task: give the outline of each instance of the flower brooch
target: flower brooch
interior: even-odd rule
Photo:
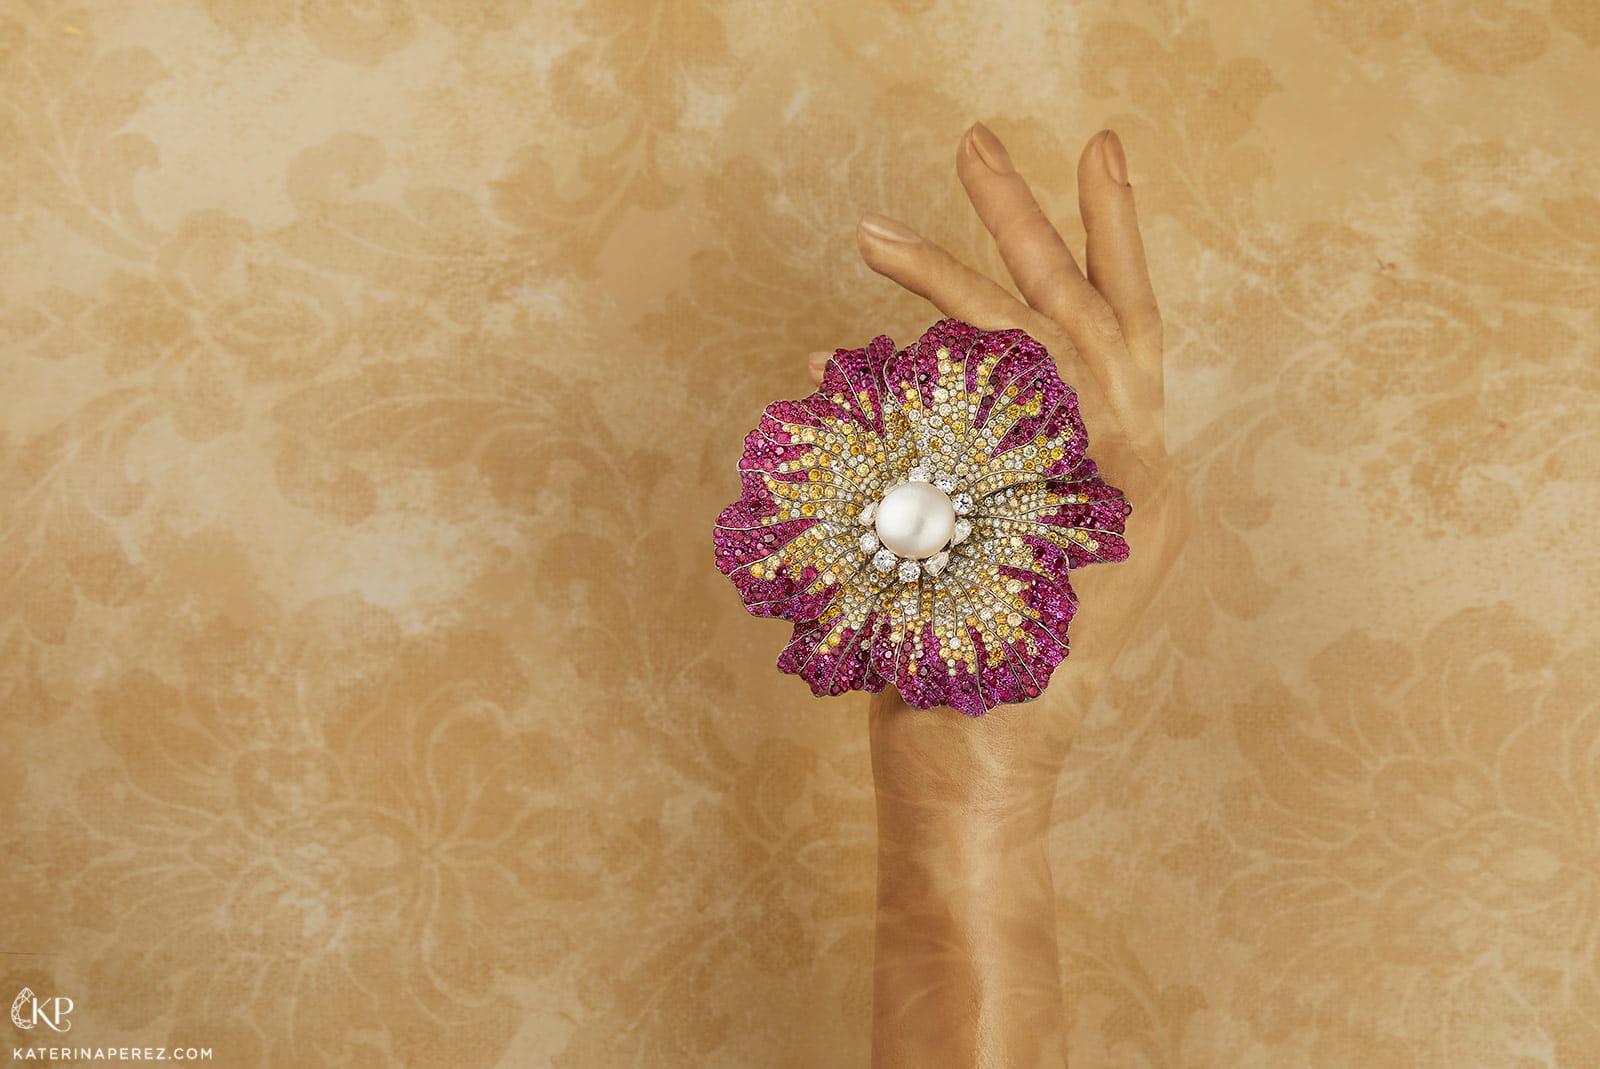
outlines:
[[[958,320],[944,319],[902,351],[883,335],[863,349],[835,351],[817,391],[802,400],[772,402],[747,438],[739,467],[743,495],[718,515],[713,536],[717,566],[736,586],[750,614],[793,621],[795,632],[776,663],[783,672],[798,674],[817,695],[881,689],[891,680],[908,704],[921,708],[947,705],[970,716],[1037,697],[1068,652],[1068,628],[1077,606],[1068,570],[1091,563],[1124,561],[1130,553],[1122,531],[1132,507],[1086,455],[1088,444],[1075,392],[1061,380],[1051,354],[1022,330],[983,331]]]

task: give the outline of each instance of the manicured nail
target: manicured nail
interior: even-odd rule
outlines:
[[[902,223],[877,213],[867,212],[862,215],[859,226],[871,236],[885,240],[902,243],[913,243],[922,240],[918,234]]]
[[[1103,164],[1107,173],[1112,180],[1123,186],[1129,186],[1127,166],[1122,144],[1116,133],[1109,129],[1103,132],[1100,149]]]
[[[832,354],[826,351],[811,352],[808,356],[808,363],[812,372],[819,375],[824,371],[827,361],[831,358]]]
[[[980,122],[973,125],[970,133],[972,144],[977,154],[984,164],[997,174],[1008,175],[1014,172],[1014,167],[1006,149],[996,136],[984,124]]]

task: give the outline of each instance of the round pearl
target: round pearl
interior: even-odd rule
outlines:
[[[927,482],[909,482],[896,487],[887,493],[879,504],[875,516],[875,530],[883,546],[904,558],[922,560],[932,556],[945,547],[954,532],[955,512],[949,496],[937,487]]]

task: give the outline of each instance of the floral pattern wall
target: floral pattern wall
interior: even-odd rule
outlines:
[[[807,393],[806,352],[916,337],[938,314],[864,268],[852,232],[863,209],[904,219],[999,278],[1000,265],[953,176],[957,137],[976,118],[995,129],[1072,242],[1076,150],[1106,125],[1123,137],[1167,325],[1170,444],[1195,493],[1200,530],[1086,726],[1062,782],[1053,847],[1074,1067],[1585,1067],[1600,1064],[1600,655],[1596,428],[1600,426],[1600,9],[1584,0],[1299,0],[755,5],[721,0],[270,0],[0,3],[0,821],[0,995],[71,998],[72,1044],[210,1047],[227,1066],[842,1066],[867,1062],[875,831],[862,695],[821,701],[772,666],[786,629],[748,616],[711,562],[711,518],[736,493],[739,440],[766,401]],[[22,1048],[52,1039],[2,1023]]]

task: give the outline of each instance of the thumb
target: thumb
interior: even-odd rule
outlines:
[[[811,377],[816,384],[820,385],[824,375],[826,364],[833,354],[827,351],[816,351],[808,354],[808,364]]]

